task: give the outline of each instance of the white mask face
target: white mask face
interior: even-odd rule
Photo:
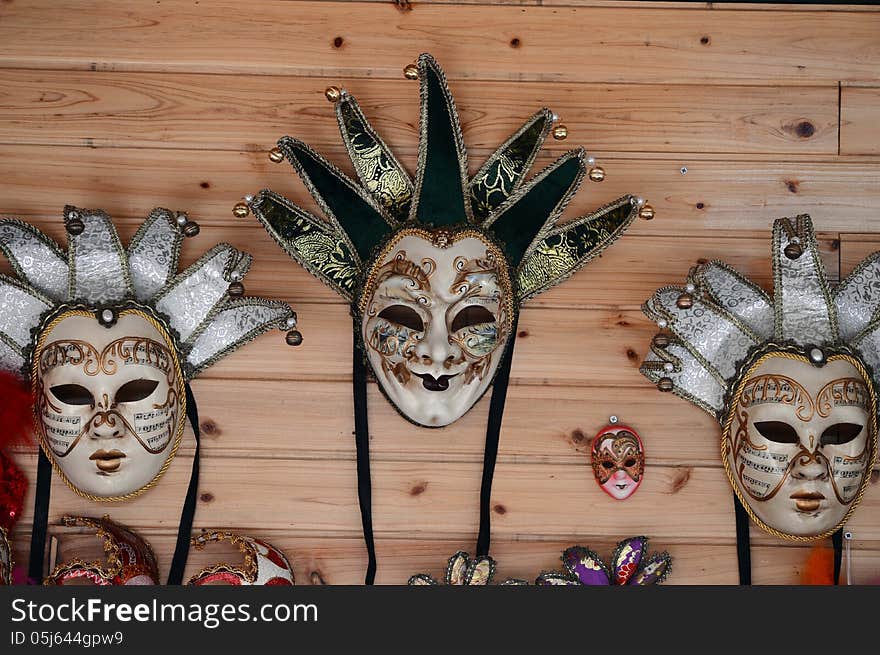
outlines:
[[[509,339],[512,322],[512,298],[509,274],[503,254],[474,231],[452,236],[447,232],[427,233],[423,229],[403,230],[378,259],[368,278],[361,305],[363,338],[370,363],[383,390],[400,412],[415,423],[430,427],[445,426],[457,420],[473,406],[490,385]]]
[[[92,314],[85,312],[68,312],[55,321],[40,338],[34,357],[38,419],[43,446],[71,487],[81,495],[107,500],[115,499],[144,490],[161,475],[180,442],[185,411],[185,399],[182,374],[173,343],[145,314],[134,310],[123,310],[114,325],[108,328],[100,324]]]
[[[732,403],[729,429],[725,430],[722,449],[731,482],[759,520],[785,536],[811,537],[830,534],[844,522],[867,481],[866,477],[874,458],[876,442],[873,387],[852,358],[832,355],[824,366],[818,368],[802,357],[794,359],[773,353],[759,360],[745,376]]]

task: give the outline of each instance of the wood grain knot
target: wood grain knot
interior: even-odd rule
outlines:
[[[200,183],[200,187],[204,189],[209,189],[211,185],[210,184],[208,181],[203,181]]]
[[[219,436],[222,432],[218,425],[214,421],[210,419],[206,419],[200,423],[200,429],[203,434],[207,436],[214,437]]]
[[[701,37],[700,42],[703,45],[709,45],[711,42],[711,38],[709,35],[705,35]]]
[[[500,504],[497,504],[493,506],[493,511],[497,514],[502,515],[506,514],[507,510],[505,506]]]
[[[676,473],[671,484],[671,493],[678,493],[688,482],[691,475],[691,468],[679,468]]]
[[[795,180],[786,180],[785,183],[787,190],[795,195],[798,191],[800,182]]]
[[[520,338],[525,338],[529,336],[529,332],[526,330],[520,330],[517,336]]]
[[[337,36],[333,41],[333,46],[336,48],[340,48],[344,45],[344,40],[342,36]]]
[[[309,574],[309,578],[312,585],[326,585],[326,582],[319,570],[314,570]]]
[[[832,239],[829,244],[830,249],[833,251],[838,251],[840,248],[840,240],[838,239]]]
[[[697,264],[700,265],[704,265],[708,263],[708,260],[705,258],[698,258],[697,260]]]
[[[510,43],[510,47],[515,48],[519,48],[521,44],[521,40],[517,37],[515,37],[511,39]]]
[[[428,485],[428,481],[423,481],[418,483],[417,483],[410,488],[409,494],[412,496],[417,496],[425,492]]]
[[[214,501],[215,497],[212,493],[208,492],[203,492],[199,497],[200,501],[204,503],[209,503]]]
[[[705,204],[702,202],[698,202],[695,206],[698,210],[702,210],[705,208]]]
[[[575,428],[572,432],[570,437],[573,444],[578,445],[582,444],[587,438],[586,434],[579,428]]]
[[[627,358],[631,361],[636,361],[636,362],[640,359],[638,354],[635,350],[631,348],[627,348],[626,353]]]
[[[815,126],[811,122],[807,121],[802,121],[795,126],[795,132],[799,137],[803,138],[807,138],[812,137],[815,133]]]

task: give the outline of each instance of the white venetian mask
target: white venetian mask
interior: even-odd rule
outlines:
[[[38,426],[46,450],[68,483],[84,494],[104,499],[119,499],[141,491],[151,485],[164,471],[179,445],[185,413],[184,383],[174,344],[157,322],[142,311],[130,309],[119,312],[117,321],[108,327],[101,324],[92,312],[78,311],[65,312],[49,325],[38,342],[33,361],[36,382]]]
[[[805,357],[771,352],[758,360],[744,376],[733,399],[723,438],[723,451],[728,472],[739,495],[759,519],[772,529],[792,536],[811,536],[832,531],[844,521],[861,489],[870,464],[871,447],[876,437],[873,388],[857,361],[848,356],[834,355],[820,368]]]
[[[497,248],[475,231],[458,232],[454,238],[444,231],[431,233],[420,229],[403,230],[387,247],[369,275],[362,302],[362,335],[369,361],[384,392],[403,415],[420,425],[434,427],[448,425],[466,413],[479,399],[491,383],[510,335],[512,316],[510,282],[506,261]]]

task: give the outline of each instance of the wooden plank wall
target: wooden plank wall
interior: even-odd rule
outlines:
[[[880,10],[869,7],[547,0],[451,2],[181,1],[146,2],[7,0],[0,5],[0,208],[59,236],[63,204],[105,208],[120,221],[126,239],[154,205],[188,211],[203,227],[200,237],[185,244],[186,261],[223,239],[256,255],[248,291],[290,301],[299,312],[305,344],[288,349],[279,333],[268,335],[213,368],[196,382],[205,448],[196,525],[237,529],[273,540],[295,559],[299,583],[357,584],[365,564],[357,506],[350,387],[351,338],[347,309],[329,290],[283,256],[254,221],[234,219],[229,210],[240,197],[267,185],[310,204],[288,166],[271,164],[264,153],[282,133],[299,136],[348,170],[324,87],[334,83],[351,90],[408,167],[414,168],[418,108],[416,83],[403,79],[401,69],[422,51],[431,51],[445,67],[455,93],[473,166],[535,109],[545,104],[561,115],[571,135],[565,143],[550,142],[544,160],[581,143],[606,167],[607,181],[585,184],[567,215],[573,217],[628,191],[643,195],[657,208],[656,220],[638,222],[616,246],[567,283],[537,298],[523,311],[493,496],[494,548],[501,576],[531,577],[556,564],[560,549],[576,541],[607,551],[618,538],[645,532],[677,559],[671,583],[736,583],[732,497],[718,459],[719,428],[696,407],[656,392],[636,371],[654,329],[639,313],[639,304],[659,285],[680,281],[697,258],[721,257],[767,286],[768,227],[775,217],[809,211],[818,225],[826,266],[835,279],[880,243],[876,219],[880,188]],[[373,386],[369,397],[380,583],[402,583],[415,571],[439,572],[453,550],[474,547],[487,398],[452,428],[417,430],[395,414]],[[158,488],[127,504],[93,506],[55,483],[51,512],[109,513],[148,536],[167,567],[193,450],[189,431],[185,446]],[[649,459],[644,485],[632,499],[618,504],[596,488],[588,463],[589,439],[615,413],[643,433]],[[872,487],[852,523],[855,579],[864,581],[880,576],[880,490]],[[755,582],[795,583],[808,551],[753,531]],[[62,552],[82,550],[85,537],[64,533]],[[23,557],[30,509],[15,543]],[[25,452],[20,458],[33,475],[36,457]]]

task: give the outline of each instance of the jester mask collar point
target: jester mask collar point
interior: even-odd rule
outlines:
[[[167,468],[180,443],[186,411],[185,384],[203,370],[248,341],[273,327],[289,328],[296,318],[287,304],[242,295],[244,277],[250,265],[250,256],[225,243],[215,246],[184,271],[177,273],[182,238],[199,232],[193,221],[160,208],[153,211],[124,250],[112,220],[102,211],[66,207],[63,213],[69,239],[66,251],[31,225],[14,220],[0,220],[0,248],[10,261],[16,277],[0,276],[0,368],[30,380],[35,398],[35,417],[41,446],[65,482],[79,495],[95,500],[120,500],[135,496],[154,484]]]
[[[671,391],[712,413],[722,424],[722,459],[732,487],[754,522],[773,535],[798,540],[825,538],[846,523],[865,491],[877,453],[877,376],[880,360],[880,253],[869,257],[832,291],[828,283],[809,216],[775,220],[772,240],[773,298],[720,261],[703,264],[692,270],[685,288],[666,287],[657,291],[644,307],[645,313],[667,331],[657,335],[641,371],[662,390]]]
[[[591,214],[560,225],[557,221],[584,177],[586,162],[583,150],[569,151],[529,180],[525,179],[553,123],[551,111],[541,109],[494,152],[473,177],[468,177],[468,164],[458,114],[442,69],[428,53],[418,59],[421,99],[419,154],[416,175],[412,178],[375,131],[350,93],[341,93],[335,104],[338,123],[358,181],[352,180],[302,142],[286,136],[278,142],[278,153],[291,163],[327,219],[319,218],[267,189],[248,201],[250,209],[280,246],[301,265],[351,303],[360,319],[359,341],[383,392],[405,418],[424,427],[449,425],[467,412],[489,387],[511,339],[520,303],[566,279],[620,236],[638,213],[639,204],[628,195]]]

